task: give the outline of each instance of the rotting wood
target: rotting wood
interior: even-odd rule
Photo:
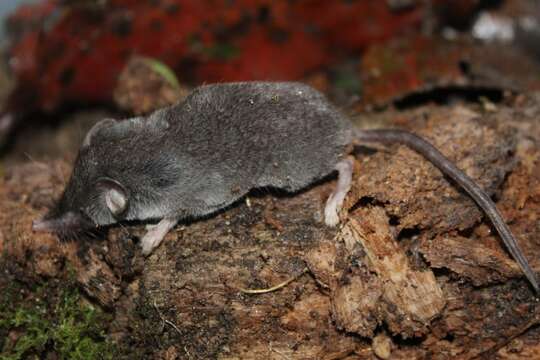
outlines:
[[[518,265],[503,252],[503,249],[494,249],[470,239],[461,236],[447,237],[440,236],[430,241],[424,241],[420,249],[432,267],[437,268],[447,268],[456,273],[470,280],[473,284],[477,286],[504,281],[510,278],[517,278],[522,277],[522,273]]]
[[[390,228],[389,219],[384,210],[378,207],[371,207],[364,209],[359,209],[353,213],[340,234],[345,242],[360,242],[366,254],[368,270],[372,271],[380,285],[381,292],[380,299],[369,305],[379,307],[383,318],[392,332],[407,337],[420,336],[428,332],[431,321],[440,314],[445,304],[443,294],[431,270],[413,270],[407,257],[397,242]],[[360,291],[356,296],[360,298],[364,296],[364,291]]]

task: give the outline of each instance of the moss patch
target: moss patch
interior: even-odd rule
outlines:
[[[16,282],[12,282],[1,291],[0,298],[0,360],[6,360],[48,358],[52,356],[59,359],[113,359],[114,347],[111,342],[107,340],[104,329],[108,321],[107,317],[102,311],[91,305],[83,302],[76,287],[70,286],[54,281],[50,281],[30,289]]]

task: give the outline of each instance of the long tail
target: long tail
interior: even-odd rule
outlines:
[[[488,194],[477,185],[474,181],[455,165],[431,144],[422,138],[409,132],[401,130],[367,130],[355,129],[355,139],[364,142],[401,143],[416,151],[427,159],[447,176],[453,180],[467,192],[487,215],[499,234],[510,253],[516,261],[527,278],[530,282],[537,294],[540,294],[540,288],[535,275],[511,231]]]

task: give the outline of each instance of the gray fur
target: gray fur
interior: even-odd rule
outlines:
[[[250,82],[210,85],[197,88],[181,103],[155,112],[147,117],[138,117],[117,122],[105,119],[90,130],[80,150],[71,178],[59,203],[47,220],[34,223],[34,229],[67,233],[93,226],[109,225],[121,220],[162,220],[154,232],[150,232],[142,239],[143,253],[148,254],[159,244],[169,229],[180,219],[200,217],[223,208],[239,199],[254,188],[273,187],[292,192],[299,190],[333,172],[352,140],[402,143],[419,152],[470,194],[490,219],[536,291],[540,294],[540,286],[519,245],[489,196],[471,179],[428,142],[408,132],[397,130],[353,130],[352,125],[318,91],[299,83],[278,83]],[[337,212],[350,180],[350,169],[345,182],[338,189],[339,199],[328,203],[326,224],[333,225],[338,221]]]
[[[76,161],[71,179],[54,215],[81,211],[96,225],[107,225],[122,220],[137,220],[160,219],[164,217],[199,217],[219,210],[241,198],[253,188],[274,187],[292,192],[297,191],[332,172],[351,140],[350,123],[316,90],[301,83],[277,83],[252,82],[209,85],[196,88],[182,103],[157,111],[145,118],[139,117],[116,122],[104,121],[90,131]],[[121,184],[127,193],[129,206],[121,216],[114,217],[107,207],[103,189],[95,185],[102,178],[111,179]]]

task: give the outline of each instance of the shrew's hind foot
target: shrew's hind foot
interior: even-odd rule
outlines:
[[[341,209],[346,196],[351,187],[354,164],[353,157],[349,157],[336,164],[335,168],[338,172],[338,178],[336,187],[327,200],[324,212],[326,225],[333,227],[339,223],[339,212]]]

